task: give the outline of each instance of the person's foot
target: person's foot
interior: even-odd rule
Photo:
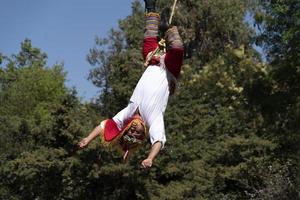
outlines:
[[[156,12],[155,8],[156,0],[144,0],[145,4],[145,8],[147,11],[148,12]]]
[[[169,22],[171,12],[170,8],[166,7],[168,8],[164,8],[161,13],[161,18],[160,22],[159,29],[163,34],[167,31],[170,25]]]

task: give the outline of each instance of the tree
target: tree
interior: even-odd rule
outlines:
[[[299,182],[299,154],[300,156],[299,143],[300,139],[299,134],[299,76],[299,41],[300,37],[299,32],[299,22],[300,5],[299,1],[262,1],[261,9],[255,16],[257,24],[261,29],[261,33],[257,39],[258,44],[263,45],[270,65],[270,78],[271,82],[268,89],[264,91],[263,101],[258,101],[255,105],[263,110],[265,118],[268,123],[266,127],[272,135],[277,140],[278,146],[276,150],[277,157],[281,162],[281,168],[286,170],[285,178],[291,179],[290,187],[281,194],[287,199],[295,198],[299,197]]]
[[[108,38],[96,38],[96,44],[87,57],[88,61],[95,67],[90,74],[90,80],[102,90],[96,102],[82,104],[78,98],[75,90],[69,90],[64,86],[65,74],[60,64],[50,67],[45,66],[47,55],[31,45],[30,40],[25,40],[21,45],[20,53],[11,57],[0,54],[0,138],[3,144],[0,148],[0,198],[5,199],[214,199],[295,199],[299,198],[299,105],[299,23],[299,1],[264,1],[260,2],[235,0],[226,1],[200,0],[178,1],[173,21],[180,29],[186,48],[186,55],[176,93],[171,97],[165,116],[167,139],[166,147],[160,154],[150,171],[139,170],[139,162],[147,154],[150,144],[140,149],[127,164],[123,164],[119,155],[112,149],[106,149],[98,142],[93,142],[84,151],[76,152],[77,141],[103,119],[113,115],[126,105],[133,89],[144,69],[141,50],[144,22],[144,10],[139,0],[132,3],[132,14],[119,22],[119,29],[111,30]],[[255,12],[255,23],[262,29],[259,36],[245,21],[245,15]],[[253,45],[254,40],[265,47],[267,54],[267,62],[263,62]],[[158,10],[171,6],[172,2],[158,1]]]
[[[169,198],[194,198],[213,199],[228,198],[233,199],[250,198],[249,193],[260,187],[263,181],[263,177],[256,177],[258,170],[249,170],[262,165],[271,157],[271,152],[276,148],[276,144],[266,136],[267,134],[263,128],[262,116],[260,112],[249,112],[250,101],[247,95],[251,90],[247,88],[258,79],[267,80],[268,74],[268,66],[261,63],[258,53],[252,48],[252,39],[254,32],[246,24],[244,20],[247,11],[255,5],[244,1],[185,1],[178,3],[174,23],[178,25],[186,46],[187,53],[181,76],[177,93],[171,99],[166,114],[166,122],[168,141],[166,149],[160,156],[152,173],[148,175],[151,181],[142,177],[142,181],[146,187],[146,191],[150,199]],[[142,64],[141,55],[138,59],[137,49],[141,51],[140,43],[136,42],[142,38],[142,28],[137,31],[137,27],[143,27],[142,19],[143,15],[141,6],[137,0],[133,5],[133,11],[132,15],[121,21],[119,32],[112,31],[112,36],[104,43],[113,45],[104,48],[97,38],[96,43],[99,48],[103,48],[101,52],[96,49],[91,50],[89,58],[97,58],[99,62],[90,62],[98,67],[91,74],[92,80],[105,91],[99,98],[99,103],[107,113],[121,109],[126,103],[141,70],[134,73],[130,73],[138,64]],[[159,9],[168,6],[170,2],[158,2]],[[112,37],[117,33],[123,37]],[[138,162],[137,155],[133,160]],[[128,61],[123,60],[125,54]]]
[[[36,48],[32,48],[30,40],[25,40],[21,45],[21,50],[19,54],[6,59],[6,66],[1,68],[0,74],[1,90],[0,94],[1,104],[0,108],[1,128],[1,136],[5,144],[9,144],[7,147],[2,145],[4,151],[9,145],[12,149],[11,153],[15,151],[16,155],[20,153],[21,149],[32,148],[31,140],[39,135],[38,132],[34,133],[28,133],[32,129],[39,130],[39,127],[47,127],[51,118],[49,112],[60,100],[62,96],[66,94],[67,90],[64,85],[65,76],[61,65],[56,65],[52,68],[48,68],[44,67],[46,55]]]
[[[0,173],[0,186],[1,190],[0,199],[60,199],[83,194],[81,190],[75,190],[73,183],[78,183],[76,178],[71,176],[76,173],[71,170],[82,167],[82,163],[80,164],[79,159],[73,156],[77,141],[84,135],[86,130],[91,128],[95,122],[94,118],[95,114],[87,105],[82,105],[76,95],[76,91],[69,91],[65,86],[65,73],[62,65],[58,64],[51,67],[46,67],[46,54],[41,52],[40,49],[32,47],[30,40],[25,40],[21,45],[21,49],[20,53],[11,57],[2,57],[5,66],[1,67],[0,76],[0,81],[1,85],[0,96],[1,103],[0,108],[0,138],[1,142],[0,153],[1,162]]]

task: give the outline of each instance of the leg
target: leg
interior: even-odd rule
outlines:
[[[158,25],[160,17],[158,13],[150,12],[151,13],[147,13],[145,17],[146,19],[146,30],[144,36],[143,51],[143,55],[145,61],[146,59],[148,54],[153,51],[158,47],[158,43],[157,39],[158,35]]]
[[[183,49],[183,43],[176,26],[174,26],[167,31],[165,35],[166,40],[169,45],[170,48],[167,51],[165,58],[165,64],[168,70],[177,78],[179,77],[181,68],[183,61],[184,50]]]

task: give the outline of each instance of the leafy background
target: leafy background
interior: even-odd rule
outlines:
[[[300,150],[300,122],[300,0],[285,1],[279,0],[270,1],[220,0],[187,0],[178,2],[173,22],[177,25],[184,41],[186,54],[177,92],[171,97],[165,116],[167,139],[166,147],[160,154],[150,170],[144,171],[140,169],[139,164],[149,151],[149,144],[142,148],[127,164],[123,164],[119,155],[113,150],[103,148],[97,139],[83,151],[76,151],[76,143],[102,120],[112,116],[126,105],[133,89],[144,69],[141,51],[144,23],[144,9],[141,1],[132,2],[132,14],[119,22],[119,27],[111,31],[108,38],[97,38],[87,57],[88,62],[95,68],[90,72],[89,80],[101,90],[98,99],[84,104],[77,95],[76,90],[65,87],[66,78],[63,63],[46,67],[47,55],[40,49],[32,46],[29,38],[21,43],[20,52],[9,57],[0,53],[0,198],[16,200],[23,199],[205,199],[264,199],[281,200],[300,199],[300,170],[299,166]],[[158,10],[171,6],[172,2],[158,1]],[[254,45],[263,48],[264,52],[262,57]]]

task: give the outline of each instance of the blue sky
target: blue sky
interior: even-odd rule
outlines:
[[[63,62],[67,75],[67,80],[66,84],[69,88],[75,86],[79,95],[84,100],[88,100],[99,95],[98,89],[91,84],[87,79],[89,72],[92,68],[86,60],[86,57],[89,51],[94,45],[95,36],[105,37],[111,28],[116,28],[118,25],[118,20],[122,19],[131,14],[131,5],[134,0],[0,0],[0,23],[1,27],[0,36],[0,53],[8,56],[19,53],[20,47],[20,43],[26,38],[31,40],[33,46],[39,48],[48,55],[48,61],[47,65],[51,66],[57,62]]]

